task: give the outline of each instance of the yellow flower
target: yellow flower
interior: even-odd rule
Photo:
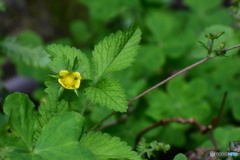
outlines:
[[[67,70],[63,70],[59,72],[60,78],[58,78],[58,81],[64,88],[69,89],[78,89],[80,86],[80,82],[82,78],[79,72],[68,72]]]

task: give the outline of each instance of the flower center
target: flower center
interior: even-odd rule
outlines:
[[[68,72],[67,70],[63,70],[59,72],[60,78],[59,77],[58,81],[64,88],[69,89],[78,89],[80,86],[80,81],[82,78],[79,72]]]
[[[74,80],[72,76],[67,76],[64,80],[66,86],[72,86],[70,85],[74,84]]]

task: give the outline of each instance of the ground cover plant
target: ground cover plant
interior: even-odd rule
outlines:
[[[4,67],[9,61],[15,66],[17,74],[26,77],[32,77],[39,85],[38,89],[28,95],[19,92],[13,93],[8,87],[8,79],[4,77],[9,71],[0,71],[3,81],[0,85],[1,93],[0,97],[2,112],[0,116],[0,159],[83,159],[90,160],[99,159],[103,160],[114,159],[205,159],[215,158],[230,159],[235,159],[239,157],[210,157],[210,151],[218,151],[232,152],[237,151],[239,138],[239,83],[239,25],[237,20],[239,7],[239,1],[223,2],[219,0],[209,2],[186,0],[181,2],[175,1],[108,1],[87,1],[83,0],[67,2],[63,0],[55,4],[56,8],[50,8],[48,14],[54,14],[52,27],[58,26],[63,34],[48,40],[43,40],[44,36],[32,31],[23,31],[14,36],[2,35],[0,43],[1,51],[0,63]],[[0,8],[3,13],[11,13],[10,4],[1,1]],[[68,15],[62,14],[59,10],[65,3]],[[53,3],[36,1],[37,4],[44,4],[50,7]],[[81,12],[76,12],[78,6],[82,8]],[[108,4],[113,7],[105,7],[104,4]],[[64,28],[63,22],[69,26]],[[77,13],[77,17],[72,13]]]

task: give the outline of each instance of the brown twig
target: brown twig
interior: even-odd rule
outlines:
[[[227,93],[228,92],[225,92],[223,97],[221,105],[218,113],[217,117],[213,118],[212,121],[211,125],[214,127],[216,126],[219,121],[220,117],[221,117],[224,106],[226,101]]]
[[[214,149],[215,151],[219,150],[219,148],[216,141],[212,135],[210,130],[205,133],[208,135],[208,136],[213,145],[214,145]]]
[[[179,118],[171,118],[167,119],[167,118],[161,120],[155,123],[140,131],[137,135],[135,139],[134,151],[135,150],[136,150],[137,145],[143,135],[149,131],[159,126],[162,126],[167,124],[170,123],[174,122],[184,124],[192,124],[196,126],[197,126],[202,134],[207,134],[212,142],[216,150],[218,149],[217,143],[211,135],[210,131],[216,126],[221,116],[222,111],[225,104],[226,99],[227,95],[227,92],[225,92],[223,98],[217,117],[212,119],[212,121],[210,125],[206,126],[197,121],[193,118],[185,119],[181,117]]]
[[[159,126],[162,126],[167,124],[170,123],[174,122],[184,124],[192,124],[196,125],[199,129],[201,133],[207,132],[206,131],[210,128],[208,128],[194,119],[194,118],[185,119],[180,117],[180,118],[161,119],[161,120],[142,130],[138,133],[136,138],[135,139],[135,144],[134,149],[135,151],[136,147],[142,136],[143,135],[149,131]]]

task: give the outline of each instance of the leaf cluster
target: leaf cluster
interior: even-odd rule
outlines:
[[[138,145],[137,148],[137,152],[138,150],[139,154],[142,158],[142,160],[145,156],[145,153],[149,159],[150,158],[152,157],[150,156],[154,156],[154,151],[163,151],[165,154],[169,149],[170,151],[170,145],[162,143],[162,142],[153,141],[149,143],[147,143],[145,139],[141,139],[141,140]]]
[[[36,111],[34,105],[30,100],[27,95],[20,93],[15,93],[8,96],[5,101],[4,106],[5,120],[1,126],[0,130],[1,134],[0,139],[1,152],[2,152],[1,158],[6,159],[23,159],[27,160],[50,159],[68,159],[72,160],[83,159],[94,160],[123,159],[140,160],[140,158],[127,144],[116,137],[112,137],[108,134],[99,132],[92,132],[84,133],[85,119],[82,114],[75,111],[72,107],[78,104],[79,98],[70,90],[66,90],[61,97],[56,93],[61,87],[57,80],[54,76],[50,76],[45,82],[47,87],[46,92],[47,94]],[[105,78],[109,73],[126,68],[133,62],[136,55],[141,32],[138,28],[133,27],[113,34],[106,38],[96,46],[93,52],[93,64],[90,63],[86,55],[78,49],[71,47],[59,45],[50,45],[46,49],[50,56],[51,60],[49,66],[52,72],[57,74],[62,70],[68,70],[72,72],[76,71],[82,74],[83,81],[87,81],[87,85],[80,87],[79,92],[86,96],[90,101],[120,112],[126,112],[128,105],[124,91],[120,84],[115,80],[110,78]]]
[[[140,38],[141,32],[138,28],[132,27],[122,31],[124,32],[120,31],[107,37],[97,45],[96,45],[92,54],[92,63],[88,60],[87,56],[78,49],[71,47],[59,45],[52,45],[48,46],[46,50],[51,56],[52,62],[50,63],[50,67],[53,72],[57,74],[62,70],[68,70],[72,72],[78,71],[82,75],[83,79],[87,84],[86,86],[80,87],[79,92],[86,96],[88,100],[99,105],[107,107],[116,111],[123,112],[127,112],[128,104],[124,89],[122,87],[119,82],[111,78],[107,77],[110,73],[120,70],[124,69],[130,66],[134,60],[137,53],[138,45]],[[57,94],[61,84],[57,84],[55,79],[51,79],[45,83],[48,87],[47,92],[52,92]]]
[[[103,134],[100,132],[91,132],[83,134],[85,123],[85,118],[80,113],[69,111],[66,107],[67,105],[62,102],[55,104],[58,101],[53,102],[53,97],[51,97],[39,107],[39,111],[35,111],[33,103],[29,99],[27,95],[19,93],[14,93],[7,97],[4,106],[4,110],[6,121],[1,127],[1,134],[0,138],[1,154],[1,159],[23,159],[27,160],[50,159],[65,159],[67,158],[71,160],[84,159],[95,160],[99,159],[104,160],[113,159],[125,159],[140,160],[136,152],[131,151],[131,147],[127,146],[125,142],[120,141],[120,139],[116,137],[112,137],[108,134]]]

